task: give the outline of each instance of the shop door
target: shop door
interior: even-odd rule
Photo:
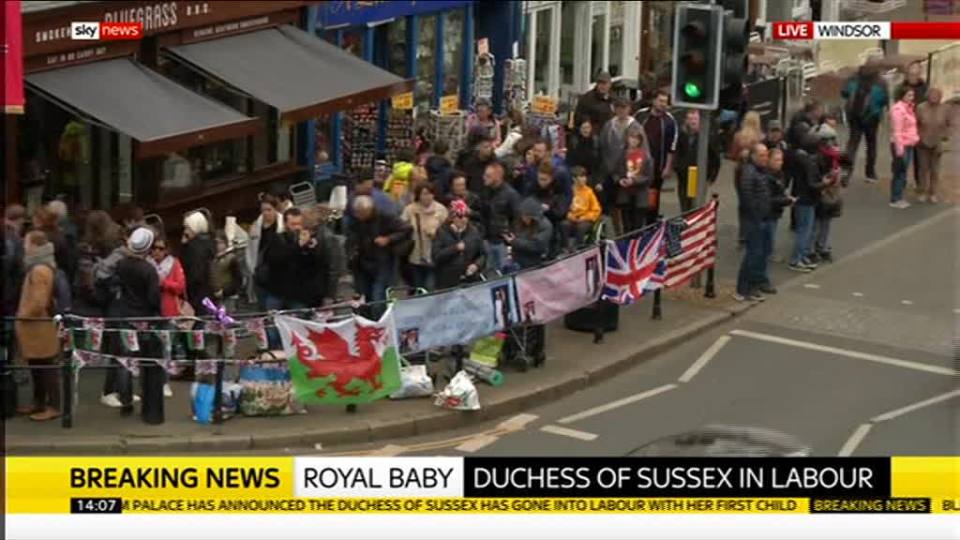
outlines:
[[[528,2],[524,21],[527,40],[526,52],[528,69],[528,98],[538,94],[558,96],[560,84],[560,39],[561,21],[560,2]]]

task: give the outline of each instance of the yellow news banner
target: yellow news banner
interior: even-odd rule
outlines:
[[[210,457],[6,457],[6,513],[71,513],[71,499],[121,498],[123,513],[340,513],[363,512],[400,513],[436,512],[457,513],[810,513],[810,501],[805,498],[752,497],[748,498],[500,498],[481,499],[459,498],[295,498],[294,493],[294,457]],[[960,512],[960,457],[915,458],[897,457],[891,459],[892,487],[890,498],[931,498],[931,512]],[[125,471],[149,471],[146,480],[148,487],[128,487],[144,484],[144,478],[121,474]],[[104,511],[103,503],[95,503],[88,511]],[[88,487],[97,484],[121,487]]]

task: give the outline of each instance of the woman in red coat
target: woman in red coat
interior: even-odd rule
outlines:
[[[176,317],[181,315],[181,304],[186,293],[186,281],[184,272],[180,261],[169,253],[165,240],[157,238],[152,247],[151,261],[157,270],[159,276],[161,292],[161,314],[165,317]]]
[[[149,260],[157,270],[160,282],[161,298],[161,315],[165,317],[174,317],[182,315],[180,307],[186,303],[186,277],[180,261],[169,253],[165,239],[157,238],[154,242]],[[172,397],[172,390],[169,383],[165,383],[163,389],[164,397]]]

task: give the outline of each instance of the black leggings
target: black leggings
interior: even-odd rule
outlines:
[[[38,368],[30,370],[33,383],[33,396],[34,408],[39,411],[49,407],[59,410],[61,400],[60,377],[60,373],[59,369],[54,367],[57,362],[57,358],[48,358],[46,359],[31,359],[29,362],[31,366]]]
[[[618,208],[621,220],[623,235],[642,228],[647,223],[649,216],[649,210],[644,208],[638,208],[634,206],[623,206]]]

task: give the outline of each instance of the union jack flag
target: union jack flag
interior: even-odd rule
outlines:
[[[714,265],[716,258],[717,200],[711,200],[708,204],[681,217],[685,224],[679,235],[680,251],[676,256],[666,258],[663,264],[658,267],[647,286],[650,291],[660,288],[674,288],[686,282],[698,273]]]
[[[602,298],[617,304],[630,304],[640,299],[658,267],[662,265],[664,253],[665,226],[661,223],[647,231],[643,231],[631,238],[608,242]]]

